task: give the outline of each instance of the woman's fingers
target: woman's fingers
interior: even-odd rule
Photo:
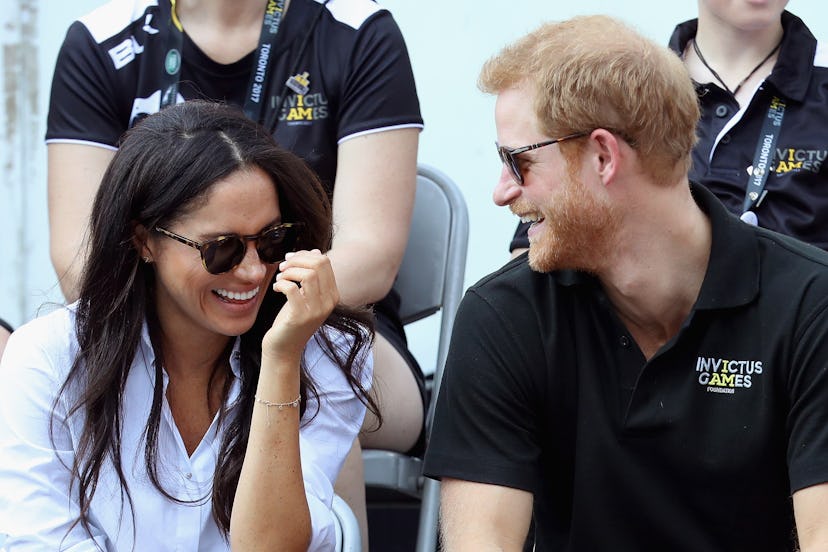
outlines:
[[[285,295],[287,302],[277,317],[276,322],[300,324],[306,321],[316,321],[319,325],[329,315],[339,301],[339,295],[330,262],[318,249],[311,251],[299,251],[289,256],[279,266],[280,271],[273,286],[274,290]]]
[[[329,260],[317,250],[311,251],[301,251],[288,256],[280,265],[280,272],[277,276],[276,283],[292,282],[299,287],[305,300],[309,302],[318,301],[323,307],[332,309],[339,301],[339,295],[332,269]],[[278,288],[274,286],[275,291],[289,290],[290,287],[282,286]]]
[[[281,293],[288,299],[275,319],[266,342],[277,353],[279,349],[290,350],[301,350],[313,334],[325,321],[339,301],[339,295],[329,260],[318,250],[300,251],[288,256],[284,262],[280,264],[280,271],[273,286],[274,291]]]

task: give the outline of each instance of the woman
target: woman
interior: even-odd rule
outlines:
[[[402,35],[390,13],[372,0],[161,0],[111,0],[71,25],[58,56],[51,92],[47,134],[51,257],[67,300],[77,298],[77,284],[85,256],[84,240],[91,200],[122,133],[142,117],[169,103],[205,98],[237,105],[270,130],[278,143],[306,160],[319,176],[332,202],[335,233],[329,254],[344,305],[373,305],[376,316],[375,383],[373,389],[384,415],[381,429],[369,412],[361,440],[364,447],[419,452],[424,419],[423,376],[408,348],[398,313],[398,298],[391,289],[405,250],[414,198],[418,136],[423,125],[412,70]],[[364,513],[360,454],[354,450],[348,487],[340,491],[358,515]]]
[[[337,307],[339,296],[326,252],[331,241],[331,212],[323,188],[301,160],[277,147],[268,133],[233,108],[192,101],[160,111],[129,132],[103,178],[92,209],[89,257],[78,302],[20,328],[12,337],[0,368],[0,533],[10,533],[8,545],[44,549],[167,550],[330,550],[333,546],[332,486],[364,416],[371,371],[366,313]]]

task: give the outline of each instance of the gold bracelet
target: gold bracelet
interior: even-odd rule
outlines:
[[[270,420],[269,411],[270,407],[276,407],[279,411],[289,407],[292,408],[299,408],[301,399],[301,394],[294,400],[289,402],[283,403],[273,402],[265,400],[260,398],[256,395],[254,395],[255,402],[263,404],[266,408],[266,413],[267,425],[270,426]]]

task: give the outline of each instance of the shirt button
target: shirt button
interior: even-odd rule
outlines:
[[[729,144],[731,140],[731,136],[729,134],[725,134],[722,138],[720,142],[722,144]]]
[[[188,480],[192,479],[192,474],[191,472],[187,472],[186,474],[185,472],[185,476]]]
[[[630,346],[630,342],[629,338],[625,335],[622,335],[619,340],[620,345],[624,348],[628,348]]]
[[[715,112],[716,116],[722,118],[726,116],[728,114],[729,110],[727,106],[723,104],[721,104],[716,107]]]

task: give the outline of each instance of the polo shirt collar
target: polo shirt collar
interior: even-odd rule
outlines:
[[[707,269],[694,310],[730,308],[741,306],[749,303],[758,295],[760,262],[758,244],[755,239],[753,227],[743,222],[729,212],[719,200],[702,185],[691,183],[690,186],[693,197],[699,207],[708,217],[711,223],[712,233],[711,250]],[[581,271],[564,270],[553,273],[556,281],[561,285],[566,287],[591,283],[600,285],[595,276]]]
[[[711,249],[708,266],[696,304],[696,309],[712,309],[736,307],[749,303],[758,295],[760,262],[758,245],[754,235],[754,228],[730,213],[718,199],[706,188],[700,184],[691,183],[691,191],[698,206],[708,217],[711,223],[712,233]]]
[[[817,45],[817,41],[802,20],[788,11],[784,11],[781,18],[784,33],[778,59],[768,80],[784,97],[800,102],[805,99],[813,70],[813,63]],[[676,26],[669,42],[669,47],[681,57],[690,39],[696,36],[698,25],[698,19],[692,19]]]
[[[782,43],[777,61],[767,82],[772,83],[781,94],[795,101],[802,102],[806,97],[814,68],[814,61],[817,45],[816,39],[801,19],[786,10],[782,15],[782,22],[784,34]]]

